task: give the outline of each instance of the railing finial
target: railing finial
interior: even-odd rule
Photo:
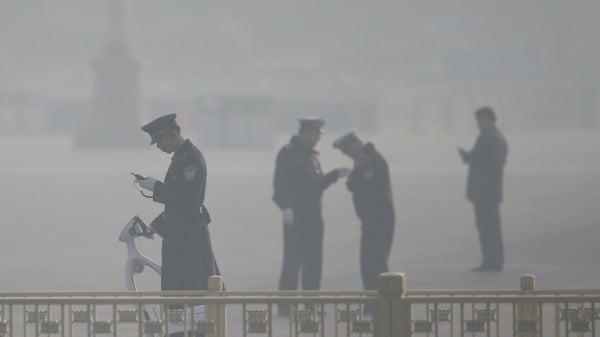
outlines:
[[[208,278],[208,290],[210,291],[214,291],[218,292],[223,290],[223,279],[222,277],[217,275],[213,275]]]
[[[395,273],[389,272],[387,273],[382,273],[379,278],[379,294],[383,297],[401,297],[405,295],[407,291],[406,277],[405,273]]]
[[[534,291],[535,287],[535,276],[532,274],[526,274],[521,277],[521,290],[524,291]]]

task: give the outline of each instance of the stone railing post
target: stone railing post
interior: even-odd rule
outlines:
[[[207,333],[206,336],[209,337],[227,337],[227,330],[226,332],[227,325],[226,308],[225,304],[208,304],[206,308],[206,320],[215,322],[216,333]],[[222,296],[223,284],[223,280],[221,276],[214,275],[209,277],[208,284],[208,295],[212,297],[218,296]]]
[[[539,320],[538,305],[535,303],[519,303],[517,306],[517,317],[518,321],[516,322],[517,330],[517,337],[539,337]],[[535,276],[529,274],[521,277],[520,281],[521,287],[521,295],[533,295],[535,288]]]
[[[410,306],[405,302],[406,290],[406,277],[404,273],[384,273],[379,276],[379,283],[378,292],[379,300],[375,307],[373,319],[373,337],[409,337],[411,329]]]

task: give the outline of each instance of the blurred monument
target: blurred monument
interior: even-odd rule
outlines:
[[[83,148],[127,148],[145,146],[147,142],[142,132],[139,132],[140,120],[140,64],[133,54],[127,40],[125,5],[125,0],[109,0],[110,34],[103,54],[93,64],[94,78],[95,76],[92,114],[89,119],[90,123],[83,128],[76,139],[76,146]]]

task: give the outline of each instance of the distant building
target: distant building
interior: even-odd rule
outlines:
[[[362,132],[374,132],[377,128],[377,120],[379,113],[377,104],[373,103],[357,103],[342,101],[323,101],[319,102],[282,102],[277,107],[279,119],[279,129],[289,131],[298,127],[297,120],[299,117],[312,115],[321,117],[326,119],[327,123],[325,127],[325,132],[340,132],[353,129]]]
[[[273,100],[266,96],[243,96],[225,96],[217,98],[204,98],[197,100],[150,99],[148,109],[151,117],[155,117],[168,112],[176,113],[186,135],[196,139],[202,147],[223,148],[262,148],[272,146],[277,129]]]
[[[484,105],[490,105],[498,114],[503,130],[509,131],[562,130],[597,130],[599,126],[600,106],[600,88],[576,83],[540,83],[536,81],[462,81],[458,87],[453,81],[442,84],[427,83],[413,86],[409,91],[400,89],[395,93],[391,93],[383,107],[386,121],[383,126],[391,126],[411,134],[449,134],[475,128],[472,119],[472,112]]]

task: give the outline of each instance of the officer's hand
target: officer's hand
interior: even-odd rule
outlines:
[[[153,191],[155,185],[158,180],[152,177],[147,177],[144,179],[136,179],[135,183],[139,185],[142,188],[149,191]]]
[[[293,225],[294,221],[294,214],[293,209],[289,208],[285,208],[282,213],[283,217],[283,222],[285,226],[288,226]]]
[[[336,170],[338,174],[338,178],[345,178],[351,171],[351,169],[346,167],[339,167],[341,168],[337,168]]]

